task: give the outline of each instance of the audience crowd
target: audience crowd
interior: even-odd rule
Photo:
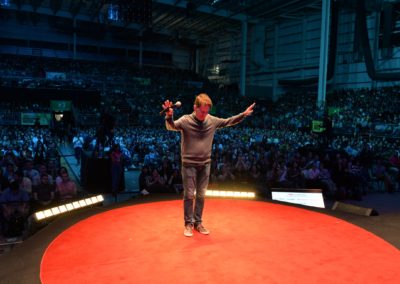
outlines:
[[[324,110],[316,107],[316,94],[309,92],[287,93],[275,102],[251,98],[243,98],[230,88],[214,85],[193,73],[170,69],[145,68],[139,69],[132,68],[122,63],[115,64],[30,58],[7,58],[0,55],[0,81],[3,86],[47,88],[56,82],[61,89],[71,85],[96,88],[103,94],[100,106],[78,106],[80,115],[92,113],[97,121],[97,126],[84,126],[82,117],[62,133],[53,127],[41,126],[0,126],[0,176],[1,228],[4,235],[12,237],[21,231],[28,215],[35,210],[76,197],[77,185],[69,178],[68,169],[61,167],[57,148],[60,143],[70,142],[78,164],[83,150],[91,151],[98,158],[110,158],[113,191],[119,187],[118,178],[123,170],[140,169],[139,187],[142,194],[150,194],[154,192],[182,192],[182,180],[180,174],[180,133],[165,131],[164,117],[157,115],[165,99],[181,100],[183,109],[176,109],[175,117],[192,112],[194,96],[201,91],[208,92],[215,103],[211,113],[221,117],[228,117],[241,111],[254,99],[257,104],[253,116],[238,127],[224,129],[217,132],[213,143],[210,188],[251,188],[266,197],[274,187],[322,188],[325,197],[335,199],[360,199],[371,190],[380,190],[392,193],[399,189],[400,151],[400,87],[384,87],[375,89],[339,90],[329,93]],[[46,112],[48,106],[39,103],[32,105],[14,102],[2,102],[0,106],[0,118],[9,113],[21,111],[35,111]],[[46,72],[64,73],[61,78],[46,78]],[[322,129],[317,130],[312,128],[313,121],[322,121]],[[133,118],[127,123],[120,123],[124,113]],[[31,85],[20,85],[27,77],[37,83]],[[114,119],[112,123],[105,125],[103,113]],[[44,85],[37,84],[41,79],[53,81]],[[105,106],[108,111],[100,114]]]
[[[28,216],[37,210],[48,208],[57,203],[77,197],[77,184],[69,178],[68,170],[64,167],[61,167],[57,142],[54,136],[48,128],[32,127],[18,127],[14,126],[10,127],[2,126],[0,129],[0,204],[2,213],[0,217],[0,229],[3,235],[7,238],[13,239],[20,236],[27,227]]]

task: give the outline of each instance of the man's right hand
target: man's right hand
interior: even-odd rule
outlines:
[[[163,109],[167,109],[168,107],[168,111],[165,112],[165,114],[167,117],[171,117],[173,114],[173,110],[172,105],[173,107],[173,102],[172,102],[168,100],[166,100],[162,106]]]

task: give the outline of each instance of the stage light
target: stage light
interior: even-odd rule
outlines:
[[[236,191],[227,191],[211,190],[207,190],[206,195],[206,196],[219,197],[239,198],[255,198],[256,196],[254,192]]]
[[[41,212],[37,212],[36,211],[35,216],[37,220],[41,220],[46,218],[43,212],[44,211],[39,211]]]
[[[69,203],[58,206],[48,209],[40,211],[34,213],[34,216],[37,221],[40,221],[44,219],[70,211],[76,210],[80,208],[86,207],[91,205],[100,203],[104,201],[104,197],[102,195],[98,195],[90,198],[87,198]]]
[[[81,207],[81,206],[79,202],[77,201],[75,202],[73,202],[72,205],[74,209],[82,208]]]
[[[53,215],[57,215],[61,213],[59,208],[57,207],[55,207],[51,209]]]
[[[45,216],[45,217],[49,217],[53,216],[52,211],[49,209],[48,209],[43,212]]]
[[[86,205],[90,205],[94,203],[92,202],[91,198],[88,198],[84,200],[86,204]]]
[[[58,207],[60,211],[60,213],[63,213],[68,211],[65,205],[62,205]]]

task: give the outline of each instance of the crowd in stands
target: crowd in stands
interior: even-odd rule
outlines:
[[[340,90],[327,94],[326,109],[322,110],[316,107],[316,94],[311,92],[286,93],[274,103],[256,99],[256,108],[252,118],[246,120],[238,127],[224,129],[216,133],[213,145],[210,187],[251,187],[264,196],[274,187],[321,187],[327,198],[341,199],[348,198],[360,199],[373,188],[388,192],[399,190],[400,148],[400,87],[393,86],[374,89]],[[0,77],[4,79],[21,76],[41,77],[47,70],[65,73],[67,79],[90,81],[92,86],[102,82],[103,102],[115,119],[115,124],[106,141],[100,133],[101,126],[84,127],[76,121],[75,128],[57,138],[46,128],[1,128],[2,165],[2,199],[15,189],[17,183],[25,192],[21,198],[30,200],[29,206],[39,206],[56,199],[70,198],[76,191],[71,184],[60,186],[56,181],[68,180],[68,175],[61,170],[56,155],[56,143],[71,142],[79,164],[82,149],[92,151],[97,158],[110,157],[113,165],[113,176],[119,175],[122,167],[126,169],[140,169],[139,186],[143,194],[155,192],[182,192],[180,172],[180,134],[165,130],[163,117],[157,115],[164,99],[181,100],[182,108],[175,111],[175,117],[192,112],[194,96],[201,91],[207,91],[215,103],[211,113],[221,117],[227,117],[243,111],[253,98],[243,98],[221,86],[214,85],[192,73],[172,69],[134,68],[123,63],[113,64],[78,61],[74,62],[57,60],[22,58],[20,64],[15,64],[5,57],[0,66]],[[119,124],[119,117],[123,112],[123,105],[129,106],[128,112],[137,117],[136,125]],[[92,108],[88,105],[81,107],[81,112],[93,112],[101,122],[100,107]],[[314,120],[323,121],[325,129],[321,132],[313,131],[311,125]],[[1,104],[0,109],[20,108],[18,104],[13,105]],[[44,186],[43,192],[33,189],[38,185]],[[40,70],[32,70],[32,59]],[[26,207],[20,207],[19,213],[24,216]],[[8,210],[4,209],[3,219],[7,220]],[[51,176],[46,179],[41,172]],[[112,183],[115,190],[119,185]],[[37,108],[43,110],[39,104]]]
[[[328,95],[328,106],[338,109],[328,117],[333,131],[318,133],[311,130],[311,120],[324,119],[328,115],[315,107],[316,95],[311,93],[289,94],[272,105],[258,105],[255,114],[258,120],[249,119],[247,127],[224,130],[217,132],[214,143],[211,182],[215,184],[230,184],[250,183],[262,191],[274,187],[322,187],[327,196],[334,198],[350,198],[361,199],[377,182],[388,193],[399,189],[399,137],[396,131],[400,126],[396,110],[400,109],[399,88],[393,87],[374,90],[366,89],[334,92]],[[115,141],[121,144],[130,161],[136,166],[141,165],[148,167],[146,173],[151,173],[156,168],[159,172],[161,164],[169,163],[169,177],[173,169],[179,169],[179,134],[166,132],[162,125],[158,128],[124,128],[116,130]],[[217,114],[224,117],[239,112],[249,102],[237,97],[216,97]],[[391,131],[378,131],[385,125],[390,125]],[[218,109],[221,105],[230,107],[227,111],[222,107]],[[380,105],[378,101],[386,101]],[[168,174],[163,180],[168,180]],[[142,182],[142,188],[147,184]]]
[[[193,95],[200,87],[209,92],[218,88],[194,72],[190,72],[172,67],[168,68],[146,67],[137,68],[133,64],[125,62],[98,62],[79,60],[74,61],[61,59],[0,55],[0,87],[6,87],[40,89],[75,90],[85,91],[96,91],[101,94],[103,103],[118,116],[125,112],[131,113],[132,119],[139,123],[144,122],[151,126],[153,122],[152,117],[156,113],[154,109],[160,105],[160,99],[172,96],[176,99],[191,103]],[[81,125],[94,125],[98,114],[98,108],[92,108],[93,104],[76,105],[76,117],[80,116]],[[12,104],[8,112],[22,111],[27,109],[17,104]],[[126,125],[129,119],[124,119]],[[32,105],[30,102],[25,105]]]
[[[374,96],[374,91],[362,90],[346,97],[346,102],[342,102],[339,92],[330,95],[329,100],[333,100],[332,96],[339,96],[338,103],[330,102],[332,106],[337,107],[340,111],[332,115],[333,133],[311,131],[311,120],[323,117],[315,106],[315,95],[306,93],[287,97],[278,101],[273,107],[266,105],[258,105],[254,116],[262,119],[251,119],[244,122],[245,127],[225,129],[217,132],[214,142],[211,182],[213,186],[220,185],[251,185],[263,193],[272,187],[322,187],[326,196],[333,198],[352,198],[359,199],[376,185],[372,182],[380,183],[383,190],[390,192],[397,190],[399,182],[399,138],[392,135],[383,135],[370,131],[353,131],[358,127],[359,119],[350,120],[352,114],[342,107],[352,103],[361,94]],[[115,127],[113,142],[119,145],[123,154],[126,168],[143,168],[140,183],[141,190],[151,191],[174,191],[169,183],[173,173],[179,173],[180,161],[179,133],[166,131],[163,125],[163,119],[158,117],[158,123],[150,126],[146,125],[139,127]],[[239,112],[248,102],[238,97],[217,97],[216,102],[216,113],[223,117]],[[92,128],[83,132],[86,149],[93,150],[96,144],[96,131]],[[370,119],[365,127],[371,127],[376,123],[397,122],[393,120],[379,121],[380,116],[370,115]],[[184,110],[177,113],[177,117],[190,111]],[[230,109],[224,106],[229,102]],[[371,102],[364,98],[367,105]],[[395,97],[393,103],[398,102]],[[393,111],[393,117],[397,114]]]
[[[1,205],[0,226],[1,234],[7,238],[15,239],[21,236],[27,229],[28,216],[37,210],[48,208],[58,202],[63,202],[68,199],[75,198],[78,192],[76,183],[69,178],[68,170],[60,165],[60,159],[56,141],[54,137],[48,128],[28,127],[0,127],[0,207]]]

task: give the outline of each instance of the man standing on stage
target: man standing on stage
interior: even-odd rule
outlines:
[[[165,101],[163,105],[166,115],[166,126],[167,130],[181,131],[181,147],[182,175],[184,191],[184,220],[185,224],[184,235],[188,237],[193,236],[193,229],[208,236],[209,232],[202,224],[202,215],[205,196],[209,180],[212,145],[214,134],[217,129],[234,125],[240,122],[246,117],[252,114],[255,103],[248,107],[244,112],[229,118],[223,119],[210,115],[209,112],[212,106],[212,102],[207,94],[202,93],[197,96],[194,103],[194,113],[185,115],[174,121],[173,116],[173,104],[169,100]]]

